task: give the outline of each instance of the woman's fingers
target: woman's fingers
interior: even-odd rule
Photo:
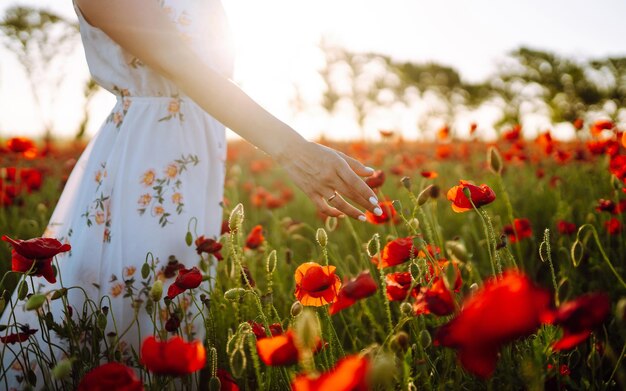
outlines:
[[[336,151],[348,164],[351,169],[358,175],[362,177],[368,177],[372,175],[375,171],[371,167],[367,167],[357,160],[343,153],[344,152]]]
[[[324,214],[328,216],[335,217],[340,217],[345,214],[338,209],[330,205],[323,196],[319,194],[316,194],[309,197],[314,203],[319,211]]]
[[[352,200],[366,209],[377,215],[381,215],[382,211],[378,206],[378,199],[372,189],[358,176],[348,167],[343,167],[338,169],[338,174],[341,179],[344,188],[338,188],[337,190]]]
[[[340,194],[336,193],[336,195],[331,198],[326,200],[328,204],[344,213],[349,216],[353,218],[358,219],[361,221],[365,221],[365,215],[359,210],[346,201]]]

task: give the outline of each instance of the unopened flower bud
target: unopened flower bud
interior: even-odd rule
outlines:
[[[27,311],[28,310],[35,310],[40,308],[46,301],[46,296],[42,294],[32,294],[28,299],[25,306]]]
[[[400,305],[400,310],[403,315],[408,316],[412,316],[414,312],[411,304],[407,302],[405,302]]]
[[[73,358],[66,358],[57,363],[57,364],[52,370],[52,374],[54,378],[59,379],[63,379],[69,376],[72,370],[72,364],[74,360]]]
[[[470,288],[470,293],[472,293],[472,294],[476,292],[479,288],[478,284],[476,283],[472,283],[469,288]]]
[[[424,189],[420,192],[417,198],[417,202],[418,206],[421,206],[425,204],[430,198],[430,191],[433,186],[434,185],[429,185]]]
[[[411,189],[411,180],[408,176],[404,176],[401,180],[402,185],[408,190],[410,191]]]
[[[617,320],[623,324],[626,324],[626,297],[622,297],[618,302],[615,308],[615,315]]]
[[[398,200],[393,200],[392,203],[392,205],[395,211],[401,214],[403,214],[402,207],[402,205],[400,201]]]
[[[432,338],[430,334],[427,330],[421,330],[419,334],[419,343],[422,348],[427,348],[432,342]]]
[[[445,242],[445,246],[446,250],[450,257],[457,260],[462,262],[466,262],[468,257],[467,250],[465,246],[462,242],[454,240],[450,240]]]
[[[230,216],[229,217],[229,227],[231,231],[232,232],[236,231],[240,228],[242,223],[243,223],[244,217],[244,210],[243,205],[240,203],[235,206],[235,207],[231,212]]]
[[[290,313],[292,317],[296,317],[302,313],[304,307],[303,306],[300,301],[295,301],[292,305],[290,311]]]
[[[320,326],[314,311],[305,308],[297,319],[294,326],[295,332],[302,347],[310,350],[314,349],[321,334]]]
[[[316,239],[318,243],[322,248],[326,247],[328,241],[328,237],[326,231],[322,228],[318,228],[317,232],[316,233]]]
[[[247,361],[245,353],[242,349],[236,349],[229,355],[229,361],[233,376],[238,378],[241,377],[247,365]]]
[[[243,298],[247,291],[243,288],[234,288],[227,290],[224,294],[224,298],[232,302],[236,302]]]
[[[495,147],[491,146],[488,150],[487,154],[488,164],[491,171],[497,175],[501,175],[503,164],[502,159],[499,152]]]
[[[436,199],[439,197],[440,193],[440,187],[436,185],[432,185],[430,188],[430,198],[432,199]]]
[[[369,241],[367,245],[367,252],[369,257],[373,257],[380,252],[380,237],[378,233],[375,233]]]
[[[209,383],[209,391],[220,391],[221,389],[221,383],[220,379],[216,377],[211,377]]]
[[[419,230],[420,224],[418,219],[416,218],[411,218],[407,223],[412,229],[416,231]]]
[[[163,291],[163,282],[160,280],[156,280],[153,284],[150,290],[149,295],[151,299],[155,302],[157,302],[161,299]]]
[[[270,274],[274,273],[275,269],[276,269],[277,259],[277,254],[275,249],[270,252],[270,253],[267,258],[266,263],[266,272]]]
[[[332,216],[328,216],[325,221],[325,225],[326,229],[330,232],[333,232],[336,228],[338,224],[338,220],[337,217]]]
[[[402,331],[399,331],[394,337],[392,343],[392,347],[398,348],[397,349],[401,352],[406,352],[409,346],[409,336],[406,332]]]

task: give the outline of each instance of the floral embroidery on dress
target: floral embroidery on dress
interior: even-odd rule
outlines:
[[[91,227],[95,223],[98,225],[104,225],[103,242],[109,243],[111,240],[111,234],[110,230],[111,222],[111,215],[109,207],[110,196],[106,196],[101,192],[99,197],[92,201],[92,202],[87,208],[85,212],[80,216],[86,219],[85,220],[87,227]]]
[[[190,166],[196,166],[199,162],[197,155],[189,154],[173,161],[167,164],[163,171],[163,176],[159,177],[154,169],[148,169],[141,175],[139,181],[142,185],[150,190],[140,195],[138,199],[138,213],[142,215],[149,210],[151,216],[159,218],[159,224],[163,227],[170,223],[169,217],[173,214],[165,206],[170,205],[175,208],[175,213],[179,215],[183,213],[184,203],[184,198],[180,190],[182,183],[180,176]]]
[[[113,91],[116,96],[120,96],[122,100],[122,110],[112,111],[106,119],[105,123],[114,123],[118,131],[121,126],[124,118],[132,102],[130,98],[130,93],[128,89],[119,87],[114,85],[113,87]]]
[[[171,118],[178,118],[180,122],[184,122],[184,116],[180,109],[181,109],[182,100],[178,94],[174,94],[168,105],[168,115],[163,117],[158,120],[160,122],[173,119]]]

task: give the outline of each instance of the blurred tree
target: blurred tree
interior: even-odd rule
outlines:
[[[51,136],[52,124],[50,116],[44,113],[44,107],[50,107],[67,73],[63,66],[63,59],[74,50],[78,41],[78,24],[68,21],[60,16],[46,10],[20,6],[14,6],[7,9],[3,18],[0,22],[0,29],[2,42],[8,49],[14,53],[25,71],[36,106],[43,122],[47,138]],[[42,89],[43,85],[50,86],[49,90]]]

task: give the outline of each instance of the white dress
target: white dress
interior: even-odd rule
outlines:
[[[90,72],[99,85],[117,96],[117,102],[110,115],[84,151],[69,178],[44,235],[72,244],[71,252],[57,256],[63,287],[81,286],[93,300],[107,295],[111,301],[107,332],[112,330],[111,314],[115,317],[118,330],[124,330],[134,318],[134,312],[129,299],[125,297],[125,281],[134,278],[136,291],[141,289],[141,268],[149,252],[160,262],[157,270],[166,265],[172,255],[188,268],[197,265],[199,259],[194,247],[184,243],[189,221],[195,219],[191,224],[191,231],[208,238],[220,236],[226,152],[225,128],[180,91],[176,86],[126,52],[102,31],[88,24],[75,5],[80,25],[80,31]],[[219,0],[155,0],[161,5],[181,34],[205,63],[228,78],[232,74],[232,59],[224,10]],[[139,312],[139,327],[133,326],[124,338],[123,357],[129,357],[132,346],[138,353],[140,340],[155,331],[143,307]],[[3,372],[7,373],[9,387],[22,388],[14,379],[22,373],[10,352],[4,349]],[[41,328],[34,312],[23,310],[22,300],[14,310],[18,324],[29,324],[32,329]],[[81,311],[84,296],[75,289],[68,298],[75,311]],[[40,277],[35,278],[42,293],[60,287],[58,275],[56,284],[50,284]],[[50,302],[56,321],[61,322],[60,300]],[[204,328],[196,323],[192,331],[196,340],[204,337]],[[16,324],[6,319],[9,311],[4,312],[0,324]],[[174,277],[164,280],[164,296]],[[17,330],[0,331],[2,337]],[[5,389],[7,383],[1,379],[0,389]],[[37,388],[43,384],[39,378]]]

